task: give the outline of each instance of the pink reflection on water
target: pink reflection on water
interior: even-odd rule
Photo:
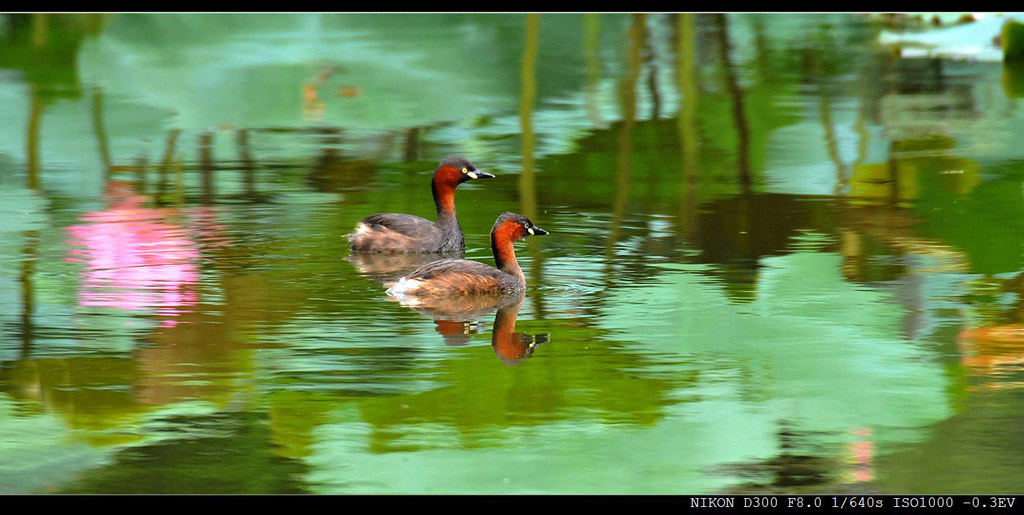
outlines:
[[[856,482],[868,482],[874,479],[873,459],[875,454],[875,448],[873,443],[870,439],[873,433],[872,427],[860,427],[850,431],[857,439],[849,443],[848,451],[853,465],[853,469],[849,475],[849,478]]]
[[[80,219],[83,223],[68,228],[70,250],[68,260],[85,264],[79,298],[79,305],[107,307],[133,311],[149,311],[165,316],[174,316],[186,312],[185,307],[195,305],[199,299],[195,288],[200,276],[198,269],[199,250],[184,228],[172,219],[179,213],[174,209],[151,208],[143,206],[146,196],[136,194],[129,183],[112,182],[108,186],[109,207],[105,210],[86,214]],[[174,326],[175,321],[165,320],[162,324]]]

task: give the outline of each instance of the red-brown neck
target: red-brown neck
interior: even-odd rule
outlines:
[[[521,238],[524,230],[521,224],[513,222],[506,222],[494,230],[491,236],[492,250],[497,268],[503,271],[517,276],[525,282],[525,278],[520,267],[517,262],[514,250],[514,242]]]
[[[432,179],[432,193],[439,218],[443,215],[455,215],[454,193],[459,183],[461,176],[461,172],[450,167],[441,167],[435,173]]]

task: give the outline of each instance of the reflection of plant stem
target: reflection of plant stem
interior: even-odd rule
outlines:
[[[859,98],[860,104],[858,109],[857,118],[854,124],[854,130],[858,137],[857,148],[856,154],[852,166],[854,171],[863,164],[867,158],[868,148],[870,141],[870,134],[867,129],[866,122],[872,102],[870,89],[865,88]],[[845,193],[849,194],[849,185],[850,177],[846,176],[844,185],[848,186]],[[847,202],[844,197],[843,204]],[[862,80],[862,84],[866,81]]]
[[[522,169],[519,178],[520,213],[532,220],[537,221],[536,183],[534,163],[535,135],[533,130],[532,117],[536,94],[536,81],[535,70],[539,44],[539,14],[527,14],[524,47],[521,68],[521,96],[520,109]],[[540,284],[542,268],[539,258],[539,249],[534,241],[528,239],[527,246],[533,262],[531,269],[531,283]],[[535,296],[534,303],[538,310],[542,312],[541,298]]]
[[[731,47],[728,35],[727,19],[725,14],[716,14],[718,29],[717,33],[720,59],[723,69],[726,85],[732,99],[733,107],[733,115],[738,137],[738,147],[737,151],[738,165],[738,173],[742,192],[748,195],[751,191],[751,173],[749,161],[749,130],[745,114],[743,92],[739,85],[730,59]]]
[[[102,32],[111,14],[103,13],[86,15],[87,33],[94,35],[98,35]]]
[[[867,130],[865,120],[866,117],[864,109],[860,109],[854,127],[855,132],[857,133],[859,138],[858,141],[857,154],[854,163],[856,165],[861,165],[866,160],[868,145],[870,140],[870,136]]]
[[[677,75],[681,103],[678,117],[679,131],[683,156],[683,196],[680,215],[682,227],[685,234],[692,234],[696,223],[696,186],[699,162],[699,144],[696,123],[696,116],[699,93],[695,71],[696,67],[696,60],[694,16],[692,13],[680,13],[677,18],[678,28],[678,64]]]
[[[33,338],[34,328],[33,320],[34,310],[34,286],[33,277],[35,269],[35,263],[38,256],[39,232],[35,230],[29,230],[24,232],[25,244],[22,250],[22,261],[19,281],[22,287],[22,307],[21,322],[22,358],[26,358],[30,351]]]
[[[39,137],[41,117],[43,112],[43,101],[33,92],[31,99],[31,108],[28,128],[27,145],[27,160],[28,188],[35,190],[40,189],[39,168]]]
[[[619,96],[623,121],[619,132],[616,175],[615,180],[615,196],[613,200],[611,225],[609,229],[606,252],[610,258],[614,253],[614,246],[619,236],[619,231],[624,215],[630,192],[630,166],[632,150],[631,132],[635,121],[636,109],[636,88],[641,68],[641,51],[646,35],[644,14],[634,14],[628,38],[629,42],[627,57],[627,73],[619,88]]]
[[[600,18],[598,14],[592,13],[584,14],[585,30],[584,49],[585,55],[587,83],[585,97],[589,116],[594,127],[599,127],[603,125],[597,100],[597,95],[600,79],[601,65],[597,54],[600,31]]]
[[[49,30],[48,26],[49,18],[47,13],[39,13],[35,14],[32,14],[32,45],[36,48],[43,48],[47,43]]]
[[[403,158],[404,162],[411,162],[418,159],[419,149],[419,139],[420,127],[411,127],[406,132],[403,153]]]
[[[183,205],[185,201],[184,184],[184,165],[183,161],[180,157],[176,157],[172,162],[171,167],[174,174],[174,186],[175,186],[173,198],[174,204],[179,206]]]
[[[373,146],[373,152],[367,157],[372,161],[380,162],[388,160],[388,156],[392,155],[392,149],[399,138],[401,134],[396,130],[387,131],[379,135]]]
[[[659,91],[657,87],[657,67],[656,58],[653,45],[651,43],[649,38],[645,38],[644,48],[646,54],[642,61],[648,66],[647,86],[651,97],[651,120],[657,120],[660,116],[661,99]]]
[[[899,199],[900,184],[899,177],[899,164],[897,158],[895,157],[896,149],[896,142],[892,141],[890,144],[890,149],[888,162],[891,181],[891,189],[890,200],[893,205],[898,205]]]
[[[534,156],[534,135],[532,121],[532,114],[536,93],[536,85],[535,68],[538,49],[538,39],[539,31],[537,14],[527,14],[526,23],[525,42],[521,66],[521,88],[520,115],[522,150],[522,169],[519,179],[519,189],[522,214],[531,219],[536,219],[536,202]]]
[[[823,126],[827,151],[836,168],[836,183],[834,189],[834,194],[839,195],[847,182],[846,166],[843,162],[838,147],[834,124],[831,117],[831,103],[827,85],[824,81],[820,55],[817,50],[809,49],[810,67],[809,71],[817,85],[821,115],[821,122]]]
[[[750,255],[750,247],[751,243],[749,231],[751,216],[751,173],[749,161],[749,130],[745,113],[743,94],[734,71],[730,56],[731,52],[726,14],[716,14],[718,29],[717,33],[720,60],[723,70],[726,86],[732,99],[734,123],[736,127],[738,137],[737,154],[737,169],[740,185],[741,201],[736,203],[737,236],[737,246],[743,249],[745,255]]]
[[[214,195],[213,172],[213,162],[212,149],[213,133],[206,131],[200,135],[199,143],[200,157],[200,164],[202,195],[202,200],[204,204],[208,204],[212,203]]]
[[[858,136],[857,152],[853,162],[853,168],[864,163],[867,157],[868,146],[870,141],[870,135],[867,129],[866,124],[872,110],[873,98],[873,91],[877,84],[877,79],[872,78],[880,71],[873,66],[870,66],[862,76],[858,82],[860,93],[858,100],[858,111],[854,129]]]
[[[837,195],[841,193],[846,183],[846,166],[843,162],[838,150],[837,138],[836,138],[834,125],[831,118],[831,109],[830,100],[827,94],[820,88],[819,92],[821,119],[825,132],[826,147],[829,155],[836,167],[836,182],[833,193]]]
[[[860,81],[861,93],[859,97],[859,103],[857,117],[853,127],[854,131],[858,135],[857,150],[851,166],[847,170],[847,174],[843,179],[842,185],[837,185],[836,194],[850,193],[849,184],[852,176],[859,166],[863,165],[867,157],[868,147],[870,140],[870,135],[866,126],[866,121],[872,108],[872,89],[874,85],[874,81],[869,82],[865,77],[873,76],[874,73],[863,75]],[[856,270],[857,265],[853,260],[849,260],[851,264],[847,265],[846,253],[843,252],[844,258],[843,271],[846,278],[852,281],[860,277]],[[843,197],[839,203],[845,209],[849,208],[848,197]],[[851,238],[860,238],[859,234],[851,232]],[[844,232],[843,246],[846,247],[846,236]],[[877,73],[878,69],[868,71]],[[850,168],[855,171],[849,173]],[[841,186],[846,187],[844,192]]]
[[[157,203],[162,205],[163,201],[162,197],[166,192],[168,176],[172,160],[176,151],[176,142],[180,133],[180,129],[171,129],[168,133],[165,145],[165,151],[162,157],[159,172],[159,176],[156,195]]]
[[[850,281],[857,282],[861,281],[863,275],[861,271],[863,261],[862,256],[863,252],[862,247],[862,236],[856,229],[841,229],[840,234],[840,252],[843,257],[841,268],[844,278]]]
[[[97,88],[93,94],[92,101],[92,119],[94,131],[97,139],[98,150],[104,172],[104,181],[110,180],[111,172],[111,160],[109,152],[109,148],[103,122],[103,99],[102,92]]]
[[[135,178],[135,190],[144,195],[147,191],[147,177],[148,161],[145,155],[140,155],[135,158],[135,168],[134,172]]]
[[[936,90],[941,91],[945,90],[945,85],[943,69],[943,59],[937,58],[933,58],[931,62],[933,74],[933,78]]]
[[[250,149],[247,129],[242,128],[238,130],[236,139],[246,193],[247,198],[251,201],[255,201],[256,197],[255,172],[255,166]]]
[[[760,17],[755,17],[751,20],[754,37],[755,61],[754,65],[760,80],[765,81],[773,82],[778,79],[772,68],[772,63],[777,62],[771,51],[765,31],[764,20]]]

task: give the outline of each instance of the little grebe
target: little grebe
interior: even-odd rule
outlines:
[[[479,178],[494,178],[493,174],[481,171],[466,159],[455,155],[443,160],[433,175],[431,186],[437,213],[437,221],[433,222],[415,215],[388,213],[372,215],[363,219],[356,225],[354,233],[347,235],[353,251],[364,252],[399,252],[428,253],[465,250],[465,244],[463,235],[457,219],[454,201],[454,191],[460,183]]]
[[[506,212],[499,216],[492,228],[491,242],[496,268],[479,262],[462,259],[444,259],[422,266],[387,289],[387,294],[395,296],[476,295],[499,295],[520,294],[525,291],[525,277],[516,259],[513,246],[514,242],[528,236],[549,234],[524,216]]]

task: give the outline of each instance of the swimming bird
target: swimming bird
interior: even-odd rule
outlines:
[[[352,251],[361,252],[430,253],[456,251],[465,251],[464,237],[457,218],[454,200],[454,192],[458,185],[471,180],[494,177],[494,175],[480,170],[464,157],[451,156],[441,161],[432,178],[431,189],[437,213],[437,220],[433,222],[424,218],[408,214],[385,213],[371,215],[358,222],[353,233],[347,235]]]
[[[515,213],[505,212],[499,216],[492,227],[490,238],[496,266],[492,267],[480,262],[462,259],[444,259],[424,265],[391,286],[385,293],[397,297],[407,297],[469,295],[518,295],[525,291],[525,277],[516,259],[513,243],[529,236],[548,235],[547,231],[536,226],[526,217]]]

